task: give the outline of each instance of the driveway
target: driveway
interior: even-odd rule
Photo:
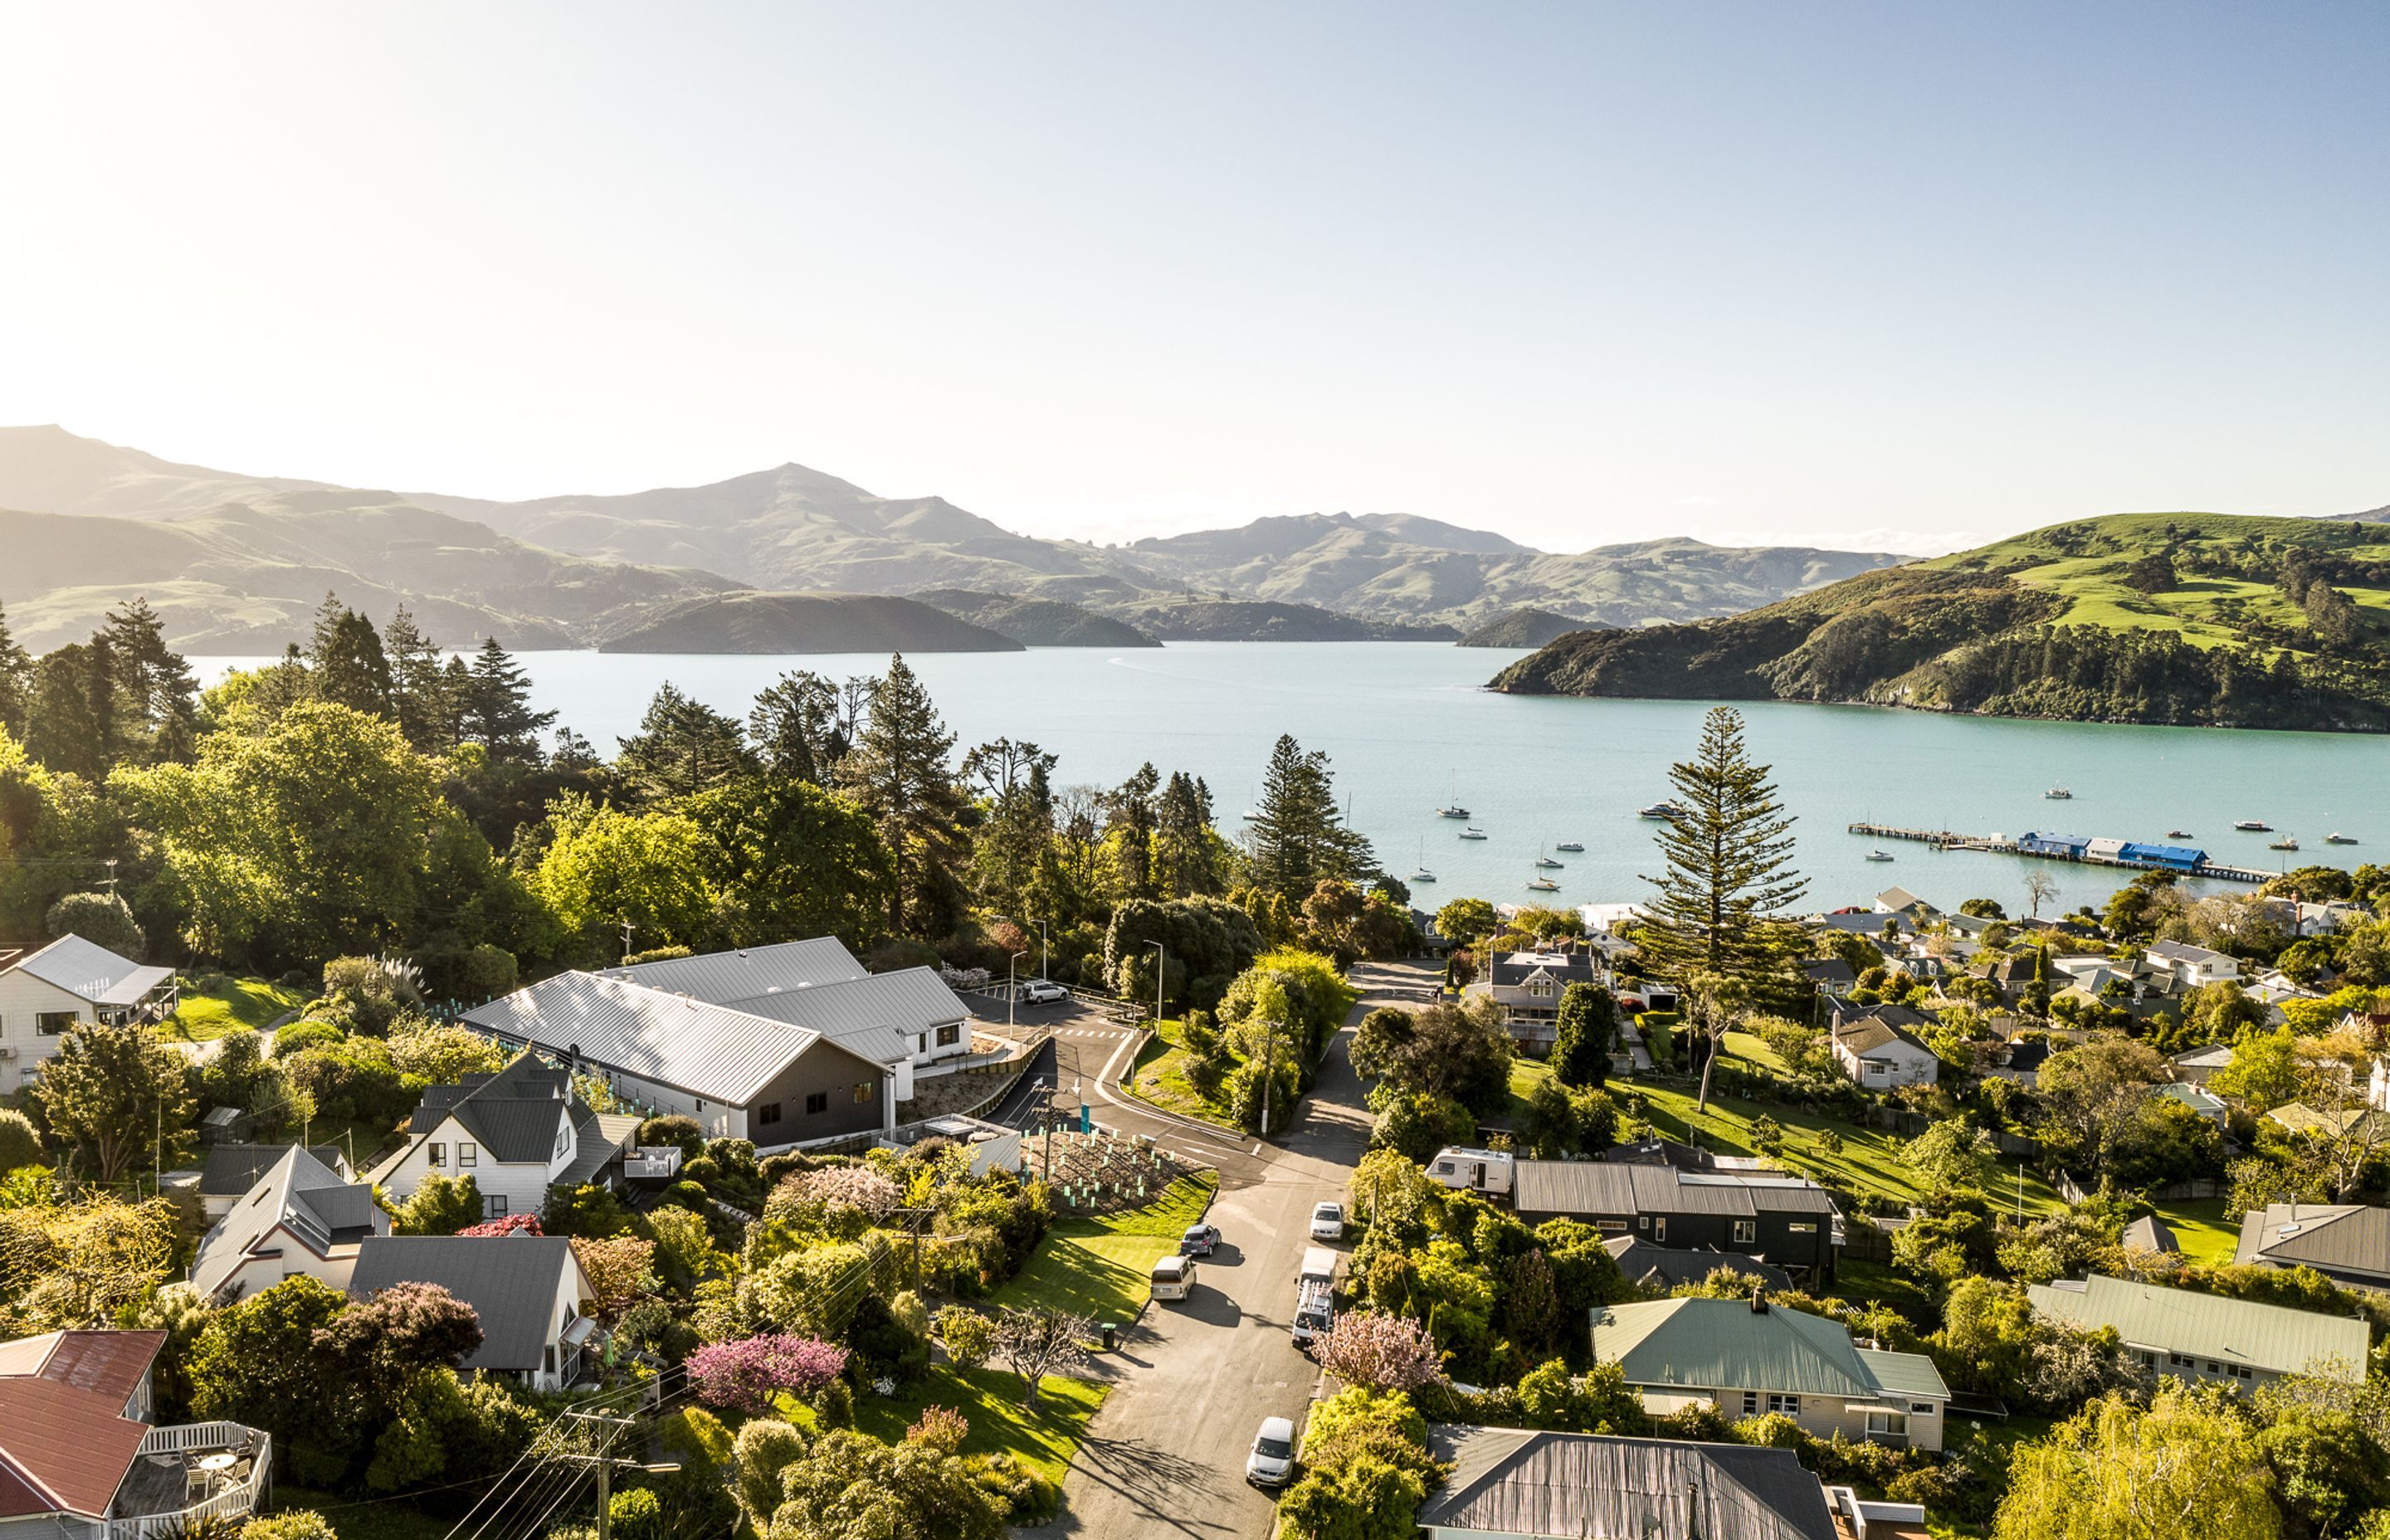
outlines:
[[[1042,1533],[1116,1540],[1154,1535],[1265,1537],[1272,1528],[1275,1498],[1246,1485],[1241,1470],[1261,1419],[1284,1415],[1300,1425],[1317,1386],[1319,1374],[1289,1336],[1296,1274],[1314,1203],[1343,1196],[1350,1171],[1367,1147],[1369,1119],[1347,1055],[1352,1022],[1398,991],[1416,998],[1429,974],[1372,970],[1354,980],[1368,992],[1335,1041],[1293,1128],[1283,1139],[1228,1148],[1233,1137],[1115,1097],[1119,1062],[1111,1067],[1098,1116],[1110,1126],[1147,1133],[1211,1161],[1221,1173],[1220,1189],[1209,1215],[1225,1236],[1219,1258],[1201,1264],[1197,1291],[1183,1303],[1150,1303],[1122,1340],[1113,1391],[1097,1415],[1066,1482],[1064,1515]]]

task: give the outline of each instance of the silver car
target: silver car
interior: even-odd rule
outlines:
[[[1291,1420],[1281,1416],[1264,1418],[1252,1448],[1246,1466],[1246,1479],[1253,1484],[1272,1488],[1285,1485],[1292,1477],[1294,1466],[1294,1429]]]

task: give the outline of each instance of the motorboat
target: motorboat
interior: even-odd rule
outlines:
[[[1683,811],[1673,802],[1664,801],[1649,805],[1638,810],[1638,816],[1649,819],[1674,821],[1683,815]]]
[[[2070,789],[2061,787],[2052,787],[2043,793],[2046,800],[2072,800],[2073,795]]]
[[[1548,869],[1563,869],[1564,864],[1548,855],[1538,855],[1536,864],[1538,868]]]
[[[2269,842],[2268,849],[2287,852],[2296,852],[2300,847],[2296,838],[2286,835],[2281,839]]]
[[[1558,892],[1561,886],[1558,882],[1548,878],[1537,877],[1530,880],[1526,885],[1531,891],[1545,892]]]
[[[1582,853],[1586,847],[1582,841],[1560,841],[1555,848],[1562,852]]]
[[[2187,840],[2196,837],[2189,831],[2178,829],[2168,829],[2165,838],[2178,840]]]
[[[2334,832],[2326,836],[2326,843],[2335,845],[2355,845],[2360,842],[2358,839],[2338,832]]]
[[[2260,820],[2248,819],[2236,821],[2233,827],[2237,831],[2251,832],[2271,832],[2271,826]]]
[[[1465,841],[1484,841],[1488,836],[1481,829],[1471,826],[1464,828],[1459,834],[1458,838]]]
[[[1896,858],[1890,853],[1881,849],[1872,849],[1866,854],[1865,859],[1870,862],[1892,862]]]

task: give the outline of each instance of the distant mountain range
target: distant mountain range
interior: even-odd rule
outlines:
[[[1893,555],[1772,547],[1723,548],[1678,537],[1554,556],[1499,535],[1407,514],[1309,514],[1113,546],[1019,535],[938,497],[890,499],[793,463],[700,487],[506,502],[240,474],[191,466],[45,428],[0,429],[0,588],[13,631],[36,648],[81,637],[109,607],[142,593],[167,616],[170,639],[194,653],[270,651],[301,635],[326,589],[380,617],[404,597],[434,636],[455,646],[489,634],[516,648],[577,647],[660,634],[739,650],[760,635],[852,637],[868,650],[889,612],[862,607],[705,603],[729,593],[906,596],[1027,645],[1131,646],[1143,639],[1444,639],[1531,607],[1579,623],[1636,627],[1729,614],[1900,560]]]

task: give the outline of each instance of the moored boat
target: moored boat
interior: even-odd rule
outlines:
[[[1865,859],[1870,862],[1890,862],[1895,859],[1892,854],[1880,849],[1871,849],[1867,854]]]
[[[1559,892],[1560,885],[1555,881],[1547,878],[1538,877],[1530,880],[1526,885],[1530,890],[1541,892]]]
[[[1557,843],[1556,849],[1565,852],[1581,852],[1586,848],[1582,841],[1567,841]]]
[[[1485,832],[1472,826],[1464,828],[1459,834],[1458,838],[1467,841],[1484,841],[1487,837]]]
[[[2338,832],[2334,832],[2326,836],[2326,843],[2335,845],[2354,845],[2360,842],[2358,839]]]
[[[2061,787],[2052,787],[2043,793],[2046,800],[2072,800],[2073,795],[2070,789]]]
[[[2300,847],[2296,838],[2287,835],[2282,838],[2269,842],[2268,849],[2288,852],[2296,852]]]
[[[1683,811],[1671,802],[1662,801],[1637,810],[1638,817],[1666,821],[1674,821],[1683,815]]]
[[[2271,832],[2271,826],[2260,820],[2249,819],[2236,821],[2232,827],[2238,831],[2250,832]]]

